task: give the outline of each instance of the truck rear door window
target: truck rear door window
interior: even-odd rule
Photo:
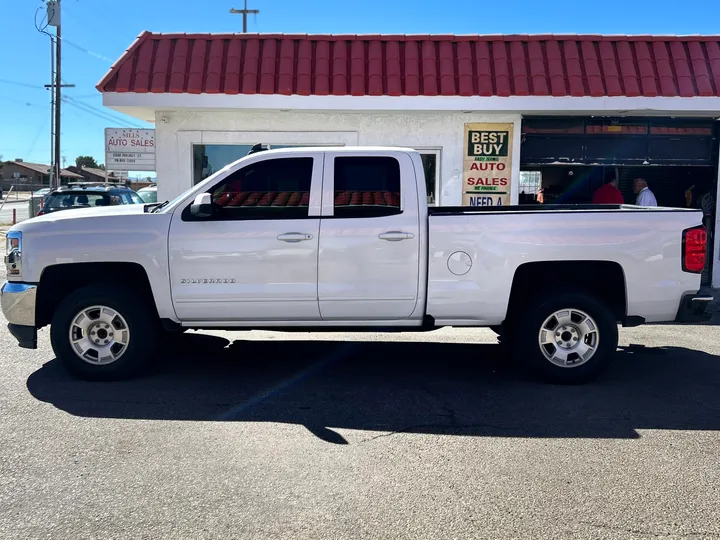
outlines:
[[[300,158],[281,158],[262,161],[239,169],[211,190],[212,200],[216,208],[213,220],[280,219],[299,219],[308,217],[310,191],[312,176],[313,158],[308,157]]]
[[[335,157],[334,162],[334,216],[347,218],[354,217],[376,217],[397,214],[401,213],[400,194],[400,168],[399,163],[394,157],[369,157]]]

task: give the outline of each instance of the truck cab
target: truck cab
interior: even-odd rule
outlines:
[[[415,181],[423,170],[418,156],[403,149],[389,151],[370,148],[361,151],[340,149],[317,151],[283,149],[253,154],[240,166],[228,171],[221,181],[196,191],[209,197],[209,212],[199,212],[199,205],[190,205],[172,214],[169,237],[170,280],[176,318],[190,322],[213,321],[223,325],[266,325],[293,326],[324,321],[340,324],[376,325],[379,320],[391,325],[419,325],[424,315],[425,286],[426,260],[427,211],[424,202],[424,186]]]

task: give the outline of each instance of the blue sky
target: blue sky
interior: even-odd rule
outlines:
[[[327,33],[589,33],[624,34],[719,34],[720,0],[607,0],[603,2],[581,2],[577,0],[509,0],[490,2],[471,0],[365,0],[361,3],[324,0],[249,0],[248,7],[261,10],[259,15],[249,17],[248,32]],[[225,32],[242,31],[242,16],[229,14],[229,8],[242,8],[242,0],[61,0],[63,21],[63,80],[77,86],[64,91],[73,104],[63,104],[62,153],[70,166],[77,155],[93,155],[99,163],[104,161],[104,127],[152,126],[102,107],[102,100],[94,86],[141,31],[174,32]],[[38,20],[45,14],[42,0],[3,0],[0,40],[0,154],[5,160],[20,158],[30,161],[48,163],[50,153],[50,95],[42,86],[50,82],[49,38],[37,32],[33,20],[39,7]]]

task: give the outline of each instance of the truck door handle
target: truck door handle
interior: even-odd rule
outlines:
[[[414,234],[406,232],[398,231],[387,231],[389,232],[382,233],[378,235],[378,238],[389,241],[399,241],[407,239],[411,239],[414,238]]]
[[[277,236],[277,240],[288,242],[295,243],[303,241],[310,240],[314,237],[312,234],[301,233],[297,232],[291,232],[287,233],[281,234]]]

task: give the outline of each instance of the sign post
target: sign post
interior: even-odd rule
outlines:
[[[511,204],[512,177],[512,161],[513,123],[465,123],[465,132],[463,166],[463,206],[506,206]]]
[[[121,171],[155,171],[156,167],[155,160],[155,129],[139,129],[105,128],[105,164],[106,170]]]

